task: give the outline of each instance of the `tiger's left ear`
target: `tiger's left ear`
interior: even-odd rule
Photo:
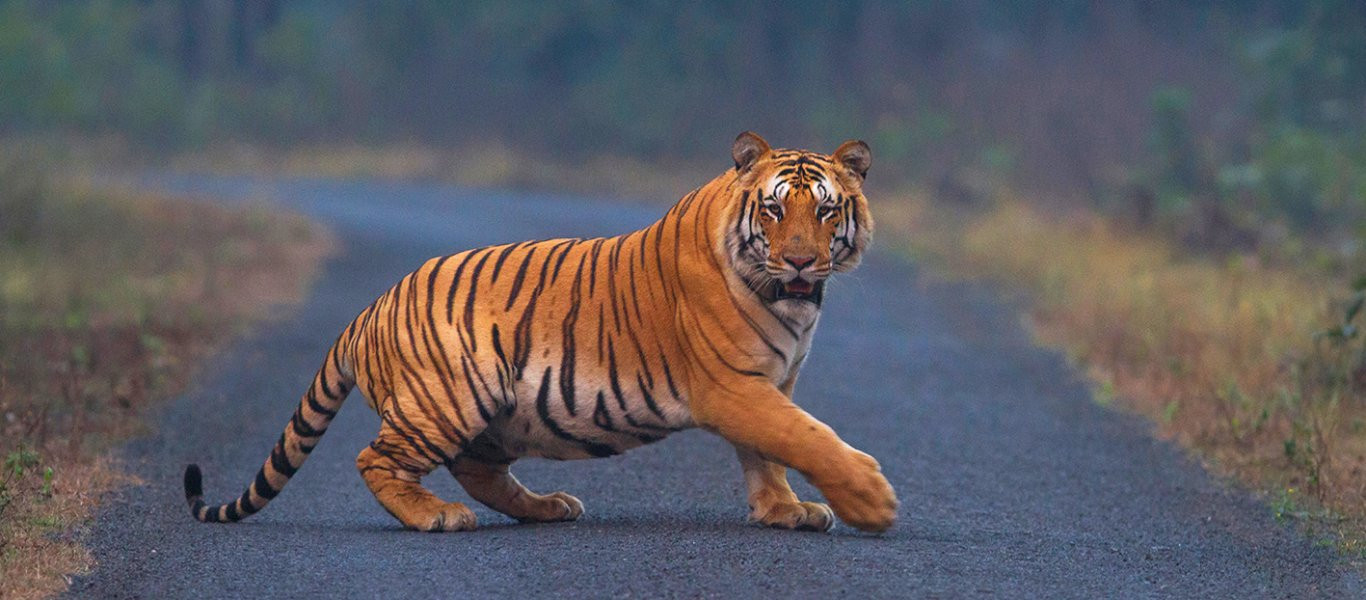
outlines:
[[[757,134],[751,131],[745,131],[738,135],[732,146],[732,155],[737,172],[744,173],[761,157],[771,151],[769,144]]]
[[[865,179],[871,162],[871,151],[868,145],[860,140],[849,140],[840,145],[833,154],[833,158],[861,180]]]

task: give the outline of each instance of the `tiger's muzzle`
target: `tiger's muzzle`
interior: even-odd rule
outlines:
[[[792,255],[784,254],[779,265],[770,260],[767,266],[768,273],[777,282],[775,300],[805,300],[819,303],[819,297],[823,290],[825,280],[829,275],[831,270],[828,260],[820,261],[814,255]]]

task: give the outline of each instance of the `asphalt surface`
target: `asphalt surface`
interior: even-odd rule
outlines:
[[[787,532],[749,525],[740,469],[727,443],[695,430],[614,458],[569,462],[523,460],[513,470],[532,490],[566,490],[584,501],[587,514],[575,524],[522,525],[472,502],[481,526],[475,533],[429,534],[404,531],[373,499],[355,470],[353,457],[374,437],[378,421],[355,392],[303,469],[266,510],[237,525],[202,524],[190,519],[181,491],[181,470],[191,461],[205,467],[207,501],[236,498],[260,466],[335,336],[362,307],[427,257],[500,241],[623,233],[652,222],[663,208],[542,195],[467,190],[423,184],[157,176],[139,184],[234,203],[269,199],[313,216],[338,230],[345,247],[317,283],[310,298],[236,343],[203,371],[195,387],[162,410],[156,432],[123,448],[131,470],[146,482],[118,493],[102,508],[89,539],[99,567],[71,587],[75,597],[446,597],[527,596],[954,597],[1321,597],[1366,595],[1360,576],[1286,526],[1249,495],[1212,478],[1171,444],[1153,440],[1142,421],[1099,408],[1059,355],[1033,346],[1011,310],[979,286],[930,282],[884,250],[830,286],[814,349],[795,392],[798,402],[857,447],[877,457],[901,499],[901,516],[892,531],[871,537],[840,524],[831,534]],[[470,502],[443,470],[424,481],[443,498]],[[819,496],[794,474],[794,486],[805,499]]]

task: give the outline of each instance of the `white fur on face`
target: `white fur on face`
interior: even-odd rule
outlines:
[[[830,193],[825,181],[816,181],[810,185],[813,196],[817,198],[820,203],[826,203],[830,202]]]

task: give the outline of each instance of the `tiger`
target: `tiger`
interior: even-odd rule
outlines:
[[[509,470],[518,458],[578,459],[612,456],[694,427],[715,433],[733,445],[744,477],[751,521],[781,529],[829,531],[838,520],[866,532],[883,532],[894,524],[899,501],[875,458],[854,448],[791,400],[798,373],[810,351],[830,275],[854,269],[869,246],[874,225],[862,187],[872,158],[868,144],[850,139],[829,155],[804,150],[772,149],[760,135],[744,131],[732,144],[733,167],[685,196],[650,226],[618,237],[529,241],[491,246],[430,259],[374,300],[341,332],[255,478],[237,500],[212,507],[203,500],[201,469],[190,463],[184,472],[184,491],[192,515],[200,522],[236,522],[265,508],[309,457],[350,391],[358,386],[381,422],[377,436],[355,459],[360,475],[381,506],[408,529],[432,532],[474,530],[476,514],[463,503],[443,501],[420,484],[422,478],[443,465],[473,499],[520,522],[574,521],[584,514],[582,501],[562,491],[542,495],[526,489]],[[788,483],[787,468],[794,469],[818,489],[829,504],[799,500]]]

